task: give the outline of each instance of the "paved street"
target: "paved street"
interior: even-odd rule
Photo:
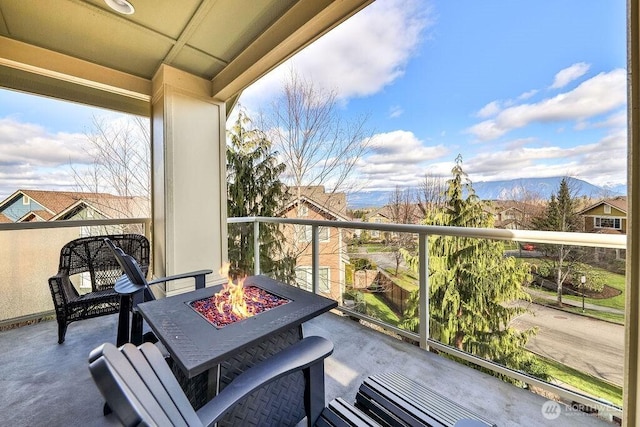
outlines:
[[[380,268],[396,268],[396,262],[394,254],[391,252],[380,252],[368,253],[365,251],[355,253],[350,253],[349,256],[355,258],[367,258],[374,262]],[[406,268],[404,261],[405,260],[401,260],[400,265],[401,268]]]
[[[527,348],[541,355],[560,362],[566,365],[601,378],[621,386],[623,382],[624,344],[624,326],[614,324],[533,304],[529,304],[529,308],[533,313],[520,316],[512,322],[513,326],[520,330],[537,326],[539,330],[537,335],[528,342]]]

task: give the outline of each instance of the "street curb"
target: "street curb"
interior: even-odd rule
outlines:
[[[542,306],[566,313],[576,315],[595,320],[605,322],[616,325],[625,327],[625,323],[620,323],[606,319],[599,318],[583,313],[569,311],[562,308],[556,306],[534,301],[530,301],[530,303]],[[576,306],[569,304],[565,304],[569,306],[576,307]]]

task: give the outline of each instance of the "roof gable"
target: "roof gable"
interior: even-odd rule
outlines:
[[[149,215],[144,198],[120,196],[104,193],[73,192],[36,190],[18,190],[0,203],[0,212],[16,204],[21,204],[20,199],[26,197],[30,202],[31,206],[25,207],[15,220],[23,222],[29,213],[34,213],[39,218],[44,221],[63,219],[71,213],[80,208],[90,207],[105,218],[145,217]],[[4,215],[12,222],[10,216]]]
[[[587,207],[579,212],[579,214],[584,215],[588,215],[588,214],[604,205],[609,206],[619,211],[626,216],[627,212],[627,198],[623,196],[610,199],[603,199]]]
[[[348,221],[348,218],[338,213],[333,211],[325,206],[321,204],[316,201],[305,196],[301,196],[300,200],[301,203],[310,207],[317,212],[331,220],[344,221]],[[285,213],[290,211],[298,206],[298,200],[294,199],[287,204],[281,211],[280,217],[281,215],[282,217]]]

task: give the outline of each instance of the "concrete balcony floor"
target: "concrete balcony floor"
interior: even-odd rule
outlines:
[[[548,420],[542,415],[542,407],[547,399],[505,383],[495,378],[365,327],[354,321],[331,313],[327,313],[304,324],[305,335],[320,335],[332,340],[335,346],[334,354],[326,361],[327,401],[340,396],[353,402],[358,386],[367,375],[385,372],[401,372],[493,421],[500,426],[612,426],[601,419],[579,412],[563,409],[558,419]],[[58,346],[56,322],[51,321],[0,332],[0,424],[18,426],[101,426],[118,425],[117,419],[102,416],[103,401],[89,374],[87,360],[90,350],[105,342],[115,342],[117,316],[113,315],[74,323],[69,326],[65,343]]]

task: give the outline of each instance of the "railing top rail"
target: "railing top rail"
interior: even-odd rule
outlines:
[[[143,224],[148,225],[152,222],[150,218],[122,218],[118,219],[105,219],[83,220],[67,220],[45,221],[11,223],[4,223],[0,224],[0,231],[7,230],[47,229],[63,228],[70,227],[101,226],[109,225],[132,224]]]
[[[228,223],[241,223],[254,222],[311,225],[354,229],[375,230],[393,232],[401,232],[430,235],[438,235],[513,241],[533,243],[552,244],[561,244],[579,246],[590,246],[607,248],[626,249],[627,236],[591,233],[563,232],[528,230],[514,230],[491,228],[475,228],[406,224],[374,223],[350,221],[313,220],[297,218],[251,217],[228,218]]]

